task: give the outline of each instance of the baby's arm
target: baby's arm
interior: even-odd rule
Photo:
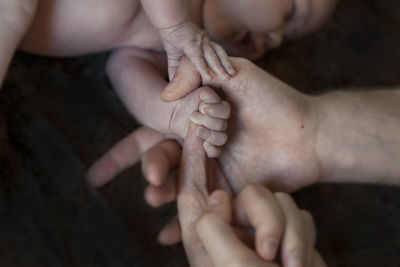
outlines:
[[[37,2],[36,0],[0,0],[0,88],[2,84],[9,65],[14,53],[27,30],[35,14]]]
[[[228,104],[220,99],[216,93],[209,87],[202,87],[194,91],[178,101],[170,102],[164,102],[160,96],[161,90],[168,84],[163,77],[162,72],[159,66],[165,65],[160,54],[143,50],[128,48],[114,52],[107,65],[107,71],[111,81],[116,91],[127,108],[140,122],[149,127],[166,134],[178,136],[184,138],[191,120],[202,126],[198,133],[205,141],[204,145],[210,157],[215,157],[219,155],[220,147],[226,143],[227,137],[225,132],[227,127],[227,120],[230,114],[230,108]],[[202,110],[205,105],[207,107],[206,111]],[[198,112],[199,109],[204,112]]]
[[[151,22],[160,32],[168,57],[168,73],[171,80],[179,64],[181,57],[185,54],[192,62],[204,80],[212,80],[208,67],[219,76],[229,79],[229,75],[233,75],[235,72],[223,48],[215,43],[210,42],[205,32],[192,22],[189,11],[188,0],[141,0],[143,6]]]

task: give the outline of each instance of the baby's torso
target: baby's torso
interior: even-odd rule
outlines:
[[[132,46],[138,48],[159,50],[162,49],[162,44],[157,30],[152,26],[140,4],[140,0],[39,0],[39,3],[35,18],[30,29],[29,29],[22,42],[20,48],[26,51],[39,54],[53,56],[67,56],[98,52],[113,49],[120,47]]]

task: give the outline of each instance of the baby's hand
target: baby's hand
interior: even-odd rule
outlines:
[[[231,111],[230,105],[226,101],[222,101],[212,88],[208,87],[201,87],[179,100],[174,102],[174,110],[169,123],[171,132],[176,135],[185,138],[189,126],[191,121],[201,126],[197,128],[196,135],[204,140],[203,145],[209,158],[217,158],[221,153],[221,148],[227,141],[227,136],[226,132]]]
[[[164,44],[168,59],[168,69],[170,81],[172,79],[179,65],[181,59],[183,55],[186,55],[194,65],[199,73],[201,74],[203,81],[210,81],[212,77],[209,72],[209,68],[216,74],[222,78],[227,79],[236,73],[233,67],[229,60],[227,55],[222,47],[215,43],[210,41],[205,32],[188,19],[182,23],[172,27],[161,29],[160,33]]]

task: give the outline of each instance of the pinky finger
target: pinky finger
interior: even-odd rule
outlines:
[[[216,158],[220,156],[221,154],[221,150],[220,148],[213,145],[207,141],[206,140],[203,144],[203,146],[206,152],[208,157],[211,158]]]
[[[225,70],[230,76],[232,76],[236,74],[236,72],[232,65],[231,61],[230,61],[228,56],[223,48],[219,45],[215,43],[213,43],[213,45],[217,55]]]

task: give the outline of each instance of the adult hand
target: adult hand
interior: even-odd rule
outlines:
[[[238,58],[230,58],[238,73],[228,81],[216,77],[206,85],[219,89],[224,99],[230,103],[232,110],[228,133],[229,139],[228,144],[224,147],[222,155],[218,160],[219,165],[228,179],[234,191],[238,192],[243,186],[250,182],[264,184],[275,190],[292,191],[304,186],[317,182],[322,174],[315,148],[316,124],[316,116],[313,104],[313,98],[301,94],[286,84],[273,77],[247,60]],[[183,59],[174,79],[163,92],[164,99],[171,101],[182,97],[189,92],[200,86],[201,78],[193,66],[187,59]],[[205,140],[214,138],[206,131],[199,131],[198,135]],[[207,105],[200,106],[200,111],[207,114]]]
[[[236,193],[248,183],[260,183],[266,185],[273,190],[286,191],[292,191],[316,182],[321,178],[321,167],[315,150],[316,136],[316,116],[312,98],[299,93],[289,86],[270,75],[247,60],[238,58],[230,58],[238,74],[227,81],[216,77],[208,85],[219,89],[231,106],[232,110],[228,132],[229,139],[217,163],[228,179],[229,184]],[[135,151],[135,147],[142,142],[139,135],[135,132],[125,139],[134,140],[135,146],[131,147],[117,145],[97,163],[93,167],[90,172],[89,179],[94,185],[102,185],[130,164],[136,163],[143,150]],[[195,68],[185,57],[173,80],[162,95],[168,100],[174,100],[199,87],[201,78]],[[170,165],[158,161],[159,155],[152,158],[155,153],[145,159],[144,174],[151,173],[151,177],[147,177],[152,185],[159,186],[168,176]],[[205,129],[199,128],[197,135],[206,140],[211,140],[216,137]],[[176,162],[176,154],[174,150],[169,153],[162,149],[163,157],[174,156],[163,161]],[[207,106],[203,105],[199,108],[201,112],[207,114]],[[97,182],[96,174],[107,177]],[[163,139],[157,138],[149,147]],[[127,143],[124,139],[121,144]],[[109,171],[111,165],[114,169]],[[150,138],[142,136],[146,140]],[[130,149],[130,153],[125,152]]]
[[[304,186],[317,182],[321,174],[318,158],[315,151],[315,142],[316,120],[313,108],[312,98],[308,97],[297,92],[292,88],[263,71],[248,60],[236,58],[230,59],[238,73],[228,81],[221,80],[217,77],[209,84],[215,88],[219,88],[231,105],[232,111],[228,132],[229,140],[222,152],[222,156],[209,167],[216,172],[215,183],[221,185],[226,190],[225,176],[232,191],[237,194],[247,183],[259,183],[267,186],[274,191],[292,191]],[[173,140],[154,145],[161,141],[161,137],[154,138],[148,142],[150,136],[157,136],[157,133],[140,135],[134,132],[109,152],[90,169],[88,179],[93,184],[99,187],[127,167],[135,163],[146,149],[137,149],[138,144],[149,144],[146,148],[153,146],[144,156],[142,166],[144,175],[150,184],[146,192],[146,198],[149,204],[156,207],[175,200],[177,191],[176,184],[177,174],[176,169],[179,165],[180,155],[180,148]],[[164,97],[170,100],[182,97],[188,92],[198,87],[201,80],[200,76],[191,63],[184,59],[173,80],[164,93]],[[175,243],[181,239],[175,223],[171,223],[161,233],[160,238],[162,243]],[[202,128],[196,133],[202,138],[208,140],[214,137]],[[199,111],[207,114],[207,106],[202,106]]]
[[[206,155],[202,146],[202,140],[195,136],[195,127],[193,124],[184,143],[179,175],[178,209],[182,232],[182,239],[191,266],[278,266],[277,261],[282,262],[282,266],[325,266],[318,253],[314,250],[315,236],[315,230],[312,218],[308,212],[299,210],[289,195],[282,193],[274,194],[261,185],[248,185],[240,192],[235,200],[231,203],[228,194],[221,190],[216,191],[209,196],[210,189],[207,183],[214,178],[209,175]],[[239,237],[244,237],[250,246],[247,246]],[[278,250],[280,250],[281,259],[277,259]]]

